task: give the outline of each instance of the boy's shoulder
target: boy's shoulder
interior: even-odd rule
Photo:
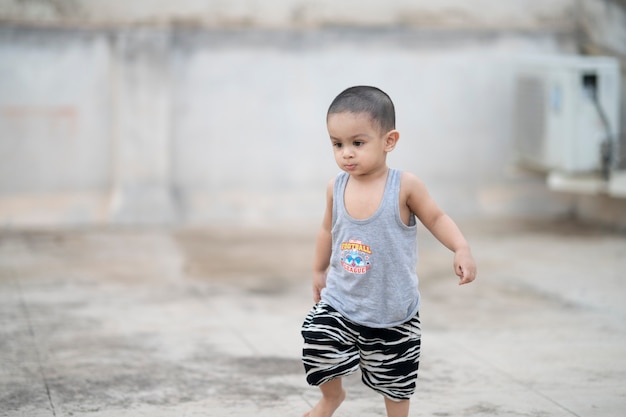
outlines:
[[[336,182],[342,180],[342,179],[346,182],[350,175],[347,173],[343,171],[339,171],[336,175],[329,179],[327,183],[327,189],[328,189],[332,190],[334,187]]]
[[[419,177],[415,174],[411,172],[405,171],[401,171],[401,185],[422,185],[423,183]]]
[[[408,199],[411,195],[418,196],[421,194],[426,192],[426,188],[424,183],[418,176],[411,172],[403,171],[402,170],[400,183],[401,197],[404,199]]]

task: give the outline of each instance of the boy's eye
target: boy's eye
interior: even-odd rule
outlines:
[[[363,145],[365,143],[361,141],[356,141],[352,144],[354,144],[354,146],[358,147]]]
[[[333,142],[333,146],[337,148],[341,148],[342,147],[342,143],[338,142],[334,143]]]

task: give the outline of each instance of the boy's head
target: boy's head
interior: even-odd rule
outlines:
[[[340,168],[352,175],[360,176],[386,172],[386,155],[394,149],[399,139],[399,133],[395,128],[395,113],[393,104],[389,96],[378,88],[367,86],[357,86],[346,89],[334,99],[329,108],[326,119],[327,127],[333,148],[336,162]]]
[[[392,101],[386,93],[376,87],[368,86],[355,86],[346,89],[342,92],[334,99],[329,108],[327,114],[327,121],[329,116],[333,114],[347,112],[356,114],[363,113],[367,114],[375,126],[379,129],[381,134],[389,131],[395,129],[395,109]]]

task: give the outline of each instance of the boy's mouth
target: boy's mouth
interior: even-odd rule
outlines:
[[[356,164],[348,164],[343,167],[347,170],[353,170],[356,166]]]

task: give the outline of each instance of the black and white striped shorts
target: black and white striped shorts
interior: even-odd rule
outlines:
[[[343,316],[328,304],[320,302],[311,309],[302,326],[302,335],[304,339],[303,358],[307,382],[311,385],[318,386],[335,378],[348,375],[361,369],[363,382],[372,389],[393,400],[409,399],[415,391],[420,354],[421,332],[419,314],[401,325],[389,328],[372,328],[354,323]]]

